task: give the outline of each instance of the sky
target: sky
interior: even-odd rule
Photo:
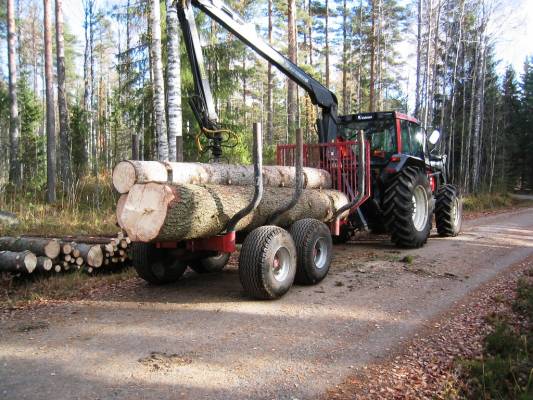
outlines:
[[[533,0],[492,0],[500,5],[494,9],[494,25],[490,28],[494,31],[496,56],[500,61],[498,71],[501,75],[508,64],[512,65],[519,74],[521,74],[526,56],[533,56]],[[80,54],[83,54],[83,9],[82,0],[65,0],[64,5],[64,17],[70,29],[79,39]],[[414,32],[415,26],[412,27],[413,32],[401,47],[406,60],[405,75],[411,77],[413,73],[412,56],[414,52]],[[97,7],[109,9],[116,4],[124,4],[126,0],[97,0]],[[262,18],[254,22],[260,25],[266,24],[266,19]],[[4,41],[1,51],[6,51]],[[411,0],[400,0],[403,4]],[[261,26],[263,30],[267,26]]]

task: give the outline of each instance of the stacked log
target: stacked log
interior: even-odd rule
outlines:
[[[22,273],[26,274],[34,272],[45,273],[57,273],[81,269],[89,273],[97,271],[102,267],[109,268],[117,268],[127,265],[129,260],[127,253],[131,240],[120,231],[116,237],[67,237],[61,238],[23,237],[0,237],[0,251],[3,255],[0,259],[0,272]]]
[[[143,162],[139,161],[125,161],[118,164],[113,173],[113,182],[116,189],[123,194],[117,204],[117,221],[131,240],[140,242],[163,241],[176,241],[213,236],[219,234],[234,215],[248,204],[253,195],[253,167],[217,164]],[[348,198],[341,192],[325,188],[331,187],[331,177],[327,171],[305,167],[304,177],[306,188],[295,206],[280,216],[278,222],[279,226],[287,226],[298,219],[313,218],[323,221],[329,221],[338,209],[348,203]],[[256,210],[245,217],[236,226],[236,231],[249,231],[268,222],[269,217],[283,205],[291,201],[295,179],[295,169],[290,167],[270,166],[263,168],[265,186],[262,200]]]

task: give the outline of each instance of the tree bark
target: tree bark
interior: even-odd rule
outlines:
[[[56,49],[57,67],[57,86],[58,98],[59,120],[59,155],[60,175],[64,192],[69,187],[72,180],[71,158],[70,154],[71,142],[69,127],[68,105],[65,78],[65,61],[64,44],[63,23],[62,0],[55,0]]]
[[[43,272],[50,272],[53,267],[53,262],[50,258],[46,257],[37,257],[36,271]]]
[[[347,4],[347,0],[343,0],[343,25],[342,29],[343,35],[343,42],[342,65],[342,88],[343,110],[343,114],[346,115],[349,113],[349,105],[348,86],[347,82],[348,78],[348,51],[349,47],[348,38],[348,24],[347,20],[348,16]]]
[[[325,0],[325,25],[324,29],[325,35],[325,75],[326,87],[330,89],[330,57],[329,34],[329,1]]]
[[[268,65],[267,82],[267,144],[272,145],[274,140],[273,109],[273,66],[269,61]],[[268,0],[268,41],[270,45],[272,45],[273,29],[273,0]]]
[[[9,180],[13,185],[18,186],[22,183],[22,175],[19,150],[20,142],[20,122],[17,97],[17,77],[16,32],[14,10],[14,0],[7,0],[7,5],[8,55],[9,87],[10,109],[9,131],[10,135],[10,155]]]
[[[420,109],[420,105],[421,69],[421,64],[422,32],[422,0],[417,0],[417,43],[416,66],[416,77],[415,100],[415,108],[414,113],[415,117],[419,118]]]
[[[375,110],[375,93],[376,57],[376,0],[372,0],[371,5],[371,28],[370,63],[369,102],[369,111],[374,112]]]
[[[169,161],[169,155],[168,139],[166,126],[165,103],[165,97],[163,73],[161,42],[161,29],[160,6],[159,0],[151,0],[151,25],[152,31],[151,46],[153,74],[153,84],[154,96],[153,103],[155,118],[155,125],[157,141],[158,157],[159,161]]]
[[[45,256],[54,259],[60,254],[61,249],[61,245],[59,241],[55,239],[32,238],[26,237],[0,237],[0,250],[6,250],[14,252],[21,252],[26,250],[30,251],[38,256]]]
[[[182,116],[181,93],[181,76],[180,53],[179,27],[177,10],[173,0],[167,0],[167,13],[166,20],[167,24],[168,46],[168,61],[167,84],[168,131],[169,157],[169,161],[183,161],[182,142],[183,142],[182,131]],[[182,150],[179,153],[178,148]]]
[[[53,91],[53,79],[52,42],[51,11],[50,0],[43,0],[44,16],[44,37],[45,59],[46,100],[46,119],[47,141],[47,203],[54,203],[56,200],[56,147],[55,124],[54,94]]]
[[[37,258],[34,254],[29,251],[16,252],[8,251],[0,251],[0,271],[6,272],[19,273],[21,272],[26,273],[32,273],[37,265]]]
[[[253,194],[253,186],[185,185],[170,185],[149,183],[135,185],[129,193],[121,215],[117,217],[131,240],[145,242],[156,240],[167,241],[207,237],[215,235],[222,231],[229,219],[248,204]],[[336,210],[348,203],[347,197],[341,192],[330,190],[313,190],[305,189],[295,207],[282,215],[279,221],[281,226],[287,226],[294,221],[304,218],[313,218],[325,221],[330,220]],[[266,223],[267,219],[285,202],[290,201],[293,192],[293,188],[276,188],[266,187],[259,207],[239,222],[236,227],[237,231],[253,229]]]
[[[254,182],[254,171],[253,166],[222,164],[178,163],[163,163],[155,161],[135,161],[131,160],[119,162],[113,172],[113,185],[120,194],[126,193],[136,184],[154,182],[160,183],[187,184],[203,184],[253,186]],[[263,166],[263,185],[274,187],[294,187],[295,179],[295,168],[286,166]],[[332,187],[332,180],[330,174],[324,170],[312,168],[303,168],[305,188],[323,188],[328,189]]]
[[[79,256],[76,256],[76,264],[81,265],[78,259],[80,258],[82,259],[81,263],[85,262],[87,264],[92,267],[97,268],[101,267],[103,263],[104,258],[102,249],[101,245],[93,245],[87,244],[79,243],[75,246],[79,253]]]

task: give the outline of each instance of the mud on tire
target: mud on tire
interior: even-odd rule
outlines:
[[[385,191],[383,202],[383,210],[384,218],[387,229],[391,235],[392,240],[397,246],[414,248],[423,246],[426,242],[431,230],[434,202],[428,178],[422,170],[411,166],[405,168],[393,177],[392,177]]]
[[[239,258],[239,275],[241,283],[246,293],[252,297],[259,299],[275,299],[284,295],[293,284],[296,271],[296,250],[293,240],[287,231],[277,226],[262,226],[249,233],[243,243]]]
[[[139,277],[152,284],[161,285],[174,282],[182,276],[187,267],[185,263],[175,258],[169,250],[165,249],[157,249],[153,244],[145,243],[133,243],[130,252],[134,267]]]
[[[437,230],[439,235],[445,237],[450,237],[457,236],[461,230],[462,220],[462,201],[459,195],[458,190],[454,185],[447,184],[440,187],[437,193],[436,198],[435,215]]]

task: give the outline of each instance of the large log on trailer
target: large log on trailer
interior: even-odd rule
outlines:
[[[52,259],[56,258],[60,254],[61,248],[61,242],[55,239],[49,239],[29,237],[0,237],[0,250],[16,252],[22,252],[26,250],[30,251],[38,256],[45,256]]]
[[[119,210],[118,220],[132,241],[148,242],[153,241],[169,241],[199,238],[212,236],[221,232],[229,219],[248,204],[253,194],[253,186],[195,185],[174,185],[149,183],[147,184],[137,184],[132,187],[123,206]],[[296,206],[281,216],[278,223],[282,226],[287,226],[294,221],[305,218],[313,218],[324,221],[330,220],[336,210],[348,203],[348,198],[342,192],[330,190],[305,189]],[[265,224],[270,216],[282,205],[288,203],[291,199],[294,189],[286,188],[265,187],[263,198],[257,209],[239,222],[236,227],[237,231],[244,230],[248,231]]]
[[[0,251],[0,271],[16,273],[32,273],[37,265],[37,257],[31,252],[26,250],[21,252],[4,251]]]
[[[122,194],[127,193],[135,183],[149,183],[198,184],[249,186],[254,184],[254,166],[248,165],[187,163],[148,161],[137,161],[127,160],[117,164],[113,172],[113,184],[116,190]],[[286,166],[263,166],[263,181],[265,186],[278,187],[295,187],[295,168]],[[324,170],[312,168],[303,168],[304,182],[304,188],[321,188],[328,189],[332,187],[332,180],[330,174]]]

